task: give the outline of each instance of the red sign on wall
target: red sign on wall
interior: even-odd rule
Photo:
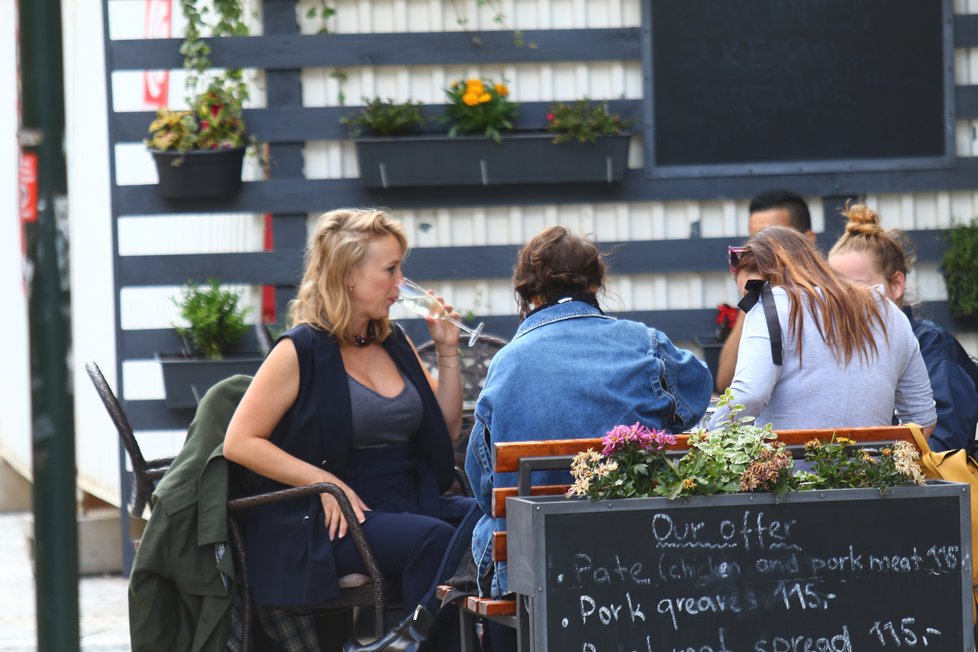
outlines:
[[[172,9],[171,0],[146,0],[144,16],[144,34],[146,38],[169,38],[171,34],[171,13]],[[166,107],[168,98],[169,70],[148,70],[143,72],[143,102],[150,108],[157,108]]]
[[[38,218],[38,157],[36,153],[21,151],[19,165],[19,197],[20,217],[23,222],[36,222]]]

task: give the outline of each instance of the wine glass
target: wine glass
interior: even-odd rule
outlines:
[[[467,326],[459,320],[449,316],[440,302],[424,288],[405,277],[398,287],[399,293],[397,302],[404,307],[422,316],[430,316],[437,319],[443,319],[456,326],[461,330],[469,334],[468,345],[473,346],[481,334],[484,325],[481,321],[474,329]]]

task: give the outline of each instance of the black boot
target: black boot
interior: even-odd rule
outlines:
[[[368,645],[361,645],[354,639],[347,642],[343,648],[343,652],[417,652],[421,644],[427,639],[435,621],[435,616],[422,606],[420,604],[411,616],[404,620],[382,638]]]

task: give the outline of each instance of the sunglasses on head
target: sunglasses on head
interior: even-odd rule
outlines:
[[[742,246],[728,246],[728,253],[727,251],[729,268],[731,273],[736,273],[736,269],[743,254],[749,250],[748,247]]]

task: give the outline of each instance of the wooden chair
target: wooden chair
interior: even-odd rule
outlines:
[[[97,364],[93,360],[85,363],[85,368],[94,386],[117,430],[121,441],[130,459],[132,470],[132,480],[127,505],[129,513],[133,518],[142,518],[145,508],[152,508],[150,498],[156,484],[173,461],[172,457],[150,460],[146,460],[142,454],[132,428],[117,398],[109,386]]]

